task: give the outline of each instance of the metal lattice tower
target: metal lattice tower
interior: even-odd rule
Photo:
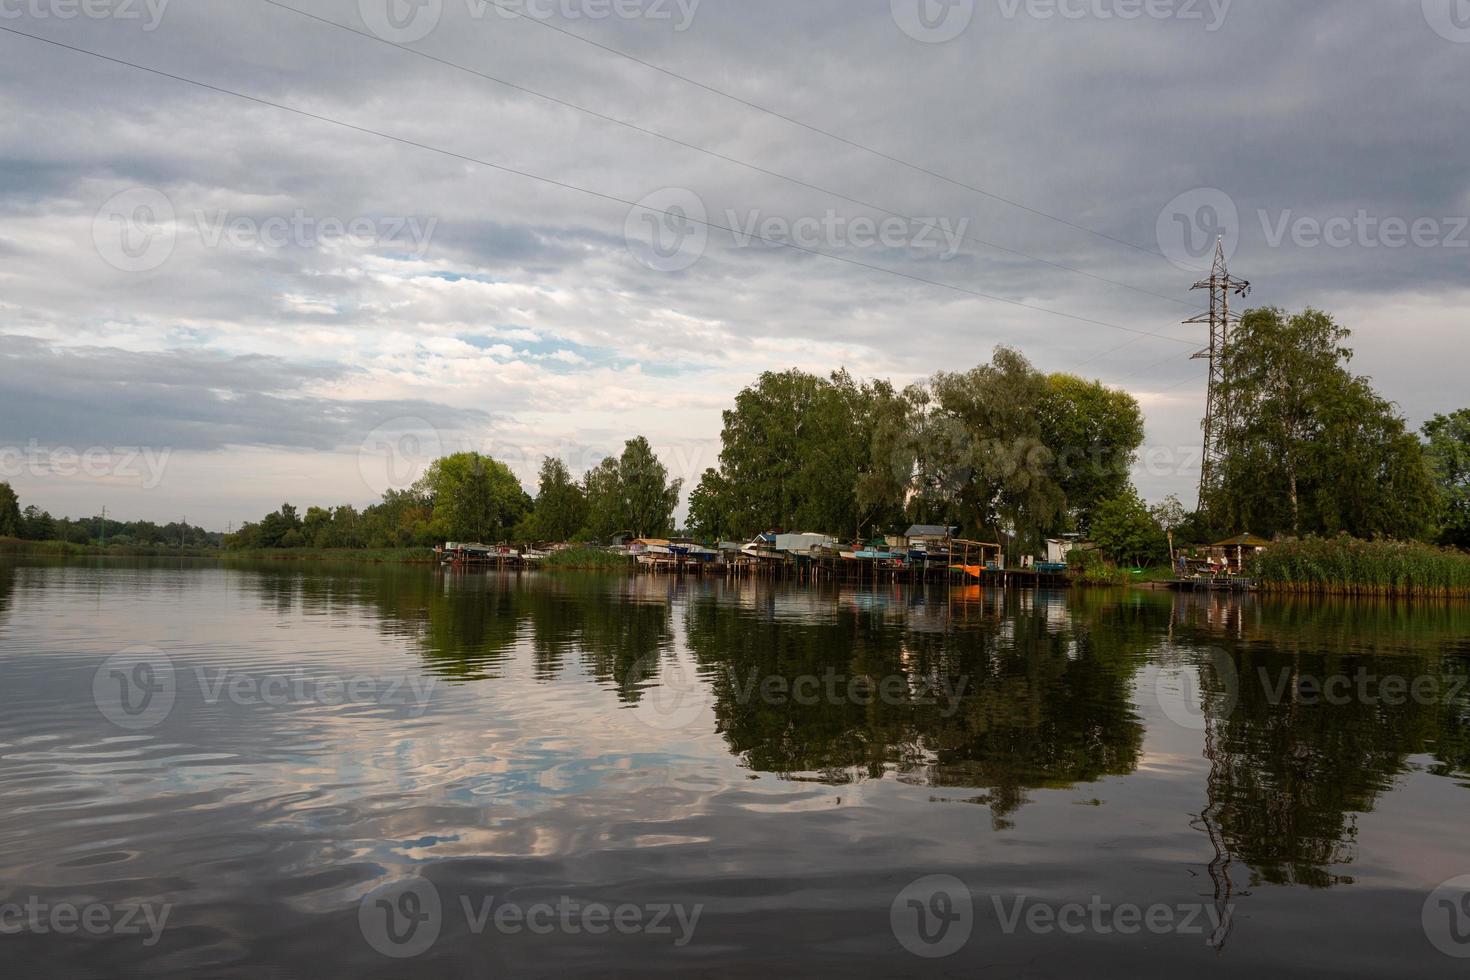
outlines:
[[[1210,329],[1209,347],[1193,355],[1195,359],[1208,359],[1210,363],[1205,416],[1202,424],[1204,438],[1198,508],[1203,509],[1223,458],[1225,439],[1232,425],[1230,409],[1222,397],[1225,358],[1233,326],[1240,322],[1240,314],[1231,312],[1229,299],[1232,292],[1241,297],[1250,294],[1250,282],[1229,276],[1222,238],[1218,242],[1211,276],[1194,284],[1193,290],[1209,289],[1210,293],[1209,310],[1183,322],[1187,324],[1208,324]]]

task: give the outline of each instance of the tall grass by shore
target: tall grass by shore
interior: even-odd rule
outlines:
[[[1089,587],[1123,587],[1129,585],[1131,577],[1126,570],[1106,561],[1099,552],[1075,550],[1068,555],[1070,570],[1070,582],[1075,585]]]
[[[221,553],[215,549],[157,545],[111,544],[104,546],[96,544],[81,544],[56,540],[40,541],[0,537],[0,556],[7,557],[21,556],[30,557],[85,557],[90,556],[109,557],[218,557]]]
[[[1470,553],[1417,543],[1357,540],[1345,536],[1331,539],[1312,538],[1279,542],[1255,558],[1251,573],[1262,591],[1275,593],[1470,598]]]

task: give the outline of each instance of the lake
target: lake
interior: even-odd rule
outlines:
[[[1470,954],[1470,607],[1123,592],[1009,592],[561,574],[446,573],[429,567],[115,560],[0,564],[0,969],[11,977],[370,977],[870,975],[1464,977]]]

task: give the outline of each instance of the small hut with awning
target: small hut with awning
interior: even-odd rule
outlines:
[[[1238,573],[1242,572],[1247,561],[1261,551],[1271,547],[1272,542],[1257,535],[1246,533],[1217,543],[1209,547],[1208,552],[1211,559],[1222,562],[1228,570]]]

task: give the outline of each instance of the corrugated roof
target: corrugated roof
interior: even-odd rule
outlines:
[[[1239,546],[1261,548],[1270,546],[1272,542],[1259,536],[1248,533],[1219,542],[1211,546],[1219,548]]]
[[[906,537],[943,537],[951,535],[959,529],[950,527],[933,525],[916,525],[910,527],[906,533]]]

